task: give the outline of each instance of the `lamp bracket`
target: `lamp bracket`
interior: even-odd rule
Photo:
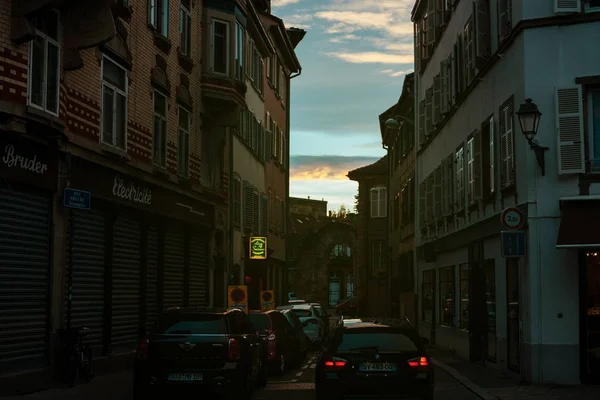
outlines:
[[[550,149],[547,147],[542,146],[537,143],[532,140],[534,139],[528,139],[528,142],[531,150],[533,150],[536,158],[537,163],[541,170],[542,176],[545,176],[545,152]]]

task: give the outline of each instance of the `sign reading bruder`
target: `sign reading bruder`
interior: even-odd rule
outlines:
[[[78,159],[72,160],[71,186],[91,192],[92,196],[134,207],[144,209],[150,212],[169,216],[175,218],[210,225],[214,224],[214,213],[212,205],[201,202],[190,197],[147,182],[142,181],[107,168]]]
[[[57,180],[57,152],[49,147],[28,139],[21,134],[0,131],[0,176],[3,176],[9,183],[19,183],[28,184],[52,190],[56,190]]]

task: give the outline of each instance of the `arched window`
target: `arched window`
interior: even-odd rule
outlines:
[[[382,218],[387,216],[387,188],[382,186],[378,186],[370,189],[370,202],[371,218]]]
[[[342,258],[346,259],[351,257],[351,250],[349,246],[345,244],[338,244],[333,247],[333,248],[330,254],[330,258],[334,259],[338,259]]]

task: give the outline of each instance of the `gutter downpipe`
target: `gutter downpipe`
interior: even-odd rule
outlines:
[[[230,189],[229,191],[228,224],[229,250],[226,274],[224,281],[225,286],[229,286],[230,282],[230,278],[233,271],[234,240],[233,233],[232,205],[233,203],[233,190]],[[232,182],[234,170],[234,156],[233,129],[229,128],[228,130],[229,156],[229,182]],[[224,301],[224,306],[227,306],[227,302],[226,298],[227,294],[227,288],[223,287],[224,295],[222,301]]]
[[[387,197],[386,201],[387,207],[386,213],[387,217],[387,229],[386,252],[388,253],[387,260],[388,265],[386,266],[387,272],[387,301],[388,305],[387,310],[387,317],[392,317],[391,281],[391,269],[392,265],[391,256],[392,252],[390,246],[390,236],[392,223],[391,220],[391,215],[390,211],[393,203],[390,202],[391,193],[391,173],[392,161],[389,152],[388,147],[384,142],[382,144],[383,149],[386,150],[388,158],[387,181]],[[383,129],[387,129],[387,127]]]

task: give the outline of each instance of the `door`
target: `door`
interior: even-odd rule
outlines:
[[[113,232],[112,294],[112,300],[111,347],[113,352],[117,352],[135,348],[140,333],[141,313],[141,306],[140,302],[141,290],[141,223],[124,215],[119,215],[114,225]]]
[[[475,262],[471,264],[469,280],[469,331],[470,339],[469,343],[470,353],[470,361],[482,361],[487,359],[487,347],[486,349],[488,324],[486,308],[485,274],[485,270],[482,262]]]
[[[164,269],[163,292],[163,308],[167,309],[171,307],[184,307],[184,301],[185,257],[184,259],[185,245],[184,239],[185,235],[183,227],[175,224],[168,228],[165,235],[164,252]]]
[[[50,248],[50,200],[46,197],[10,190],[0,189],[0,313],[1,317],[0,340],[0,371],[11,371],[41,367],[46,364],[48,324],[49,304]]]
[[[158,229],[156,225],[149,225],[147,233],[146,258],[146,330],[156,323],[158,310],[159,310],[159,290],[158,285],[160,248]]]
[[[208,239],[207,235],[201,234],[193,234],[190,239],[189,250],[190,248],[189,259],[189,302],[191,307],[204,307],[208,306]]]
[[[583,263],[583,271],[584,280],[580,281],[581,309],[581,326],[580,324],[583,354],[582,377],[584,382],[595,383],[600,382],[600,256],[597,249],[590,249],[580,256],[586,260]]]
[[[90,342],[96,355],[102,354],[104,342],[105,292],[105,257],[107,234],[106,236],[107,222],[105,216],[101,211],[93,210],[85,211],[72,209],[69,227],[70,231],[67,252],[68,275],[67,300],[67,326],[73,327],[84,325],[91,329],[85,339]]]
[[[518,259],[506,259],[507,305],[507,342],[508,364],[508,368],[513,371],[519,373],[520,371],[520,322],[521,317],[520,310],[520,292]]]
[[[333,276],[330,277],[329,282],[329,305],[331,306],[335,306],[338,302],[340,299],[340,279],[334,272]]]

